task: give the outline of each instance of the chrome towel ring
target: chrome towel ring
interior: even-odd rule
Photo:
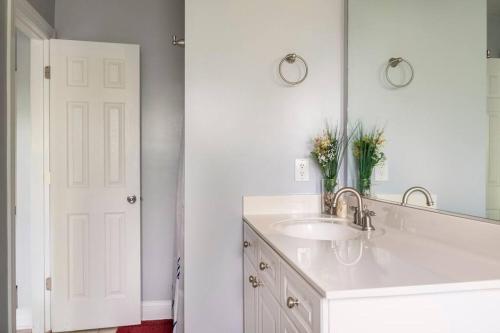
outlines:
[[[414,77],[414,69],[410,62],[403,58],[399,57],[395,58],[390,58],[386,67],[385,72],[386,79],[388,83],[392,86],[396,88],[402,88],[407,86],[413,81]],[[410,73],[411,73],[409,80],[401,84],[397,84],[393,82],[390,78],[389,72],[391,68],[394,68],[401,64],[402,63],[403,63],[407,64],[410,69]]]
[[[280,61],[279,66],[279,74],[282,80],[288,84],[291,85],[297,85],[301,83],[307,78],[308,72],[308,66],[305,60],[300,56],[294,53],[289,53],[291,54],[288,54]],[[304,64],[305,70],[303,77],[296,81],[291,81],[285,78],[282,71],[282,67],[285,61],[290,64],[291,64],[295,63],[297,59],[301,61]]]

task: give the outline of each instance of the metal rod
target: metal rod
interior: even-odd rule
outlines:
[[[178,36],[174,35],[172,37],[172,45],[182,47],[186,46],[185,45],[185,40],[183,39],[177,39],[177,37]]]

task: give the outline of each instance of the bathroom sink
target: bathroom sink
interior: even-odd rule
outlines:
[[[337,241],[353,239],[361,235],[361,232],[344,224],[339,223],[340,220],[332,219],[295,219],[293,220],[288,220],[279,222],[273,225],[273,228],[280,233],[291,237],[315,240],[332,240]]]

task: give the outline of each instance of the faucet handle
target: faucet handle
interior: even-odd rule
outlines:
[[[372,223],[371,217],[376,216],[376,214],[375,212],[370,210],[365,206],[363,212],[363,216],[361,225],[363,231],[370,231],[375,230],[375,229]]]
[[[374,216],[376,216],[376,213],[375,212],[365,208],[364,213],[365,215],[373,217]]]

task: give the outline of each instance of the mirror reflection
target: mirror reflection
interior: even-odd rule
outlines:
[[[379,199],[402,202],[405,191],[416,186],[425,190],[414,190],[404,198],[409,204],[426,206],[430,204],[440,210],[500,220],[500,0],[440,0],[428,1],[406,0],[350,0],[348,14],[348,116],[351,123],[360,120],[367,126],[383,127],[385,140],[384,151],[386,158],[385,163],[377,168],[372,177],[371,195]],[[356,170],[351,166],[349,181],[356,185]]]

